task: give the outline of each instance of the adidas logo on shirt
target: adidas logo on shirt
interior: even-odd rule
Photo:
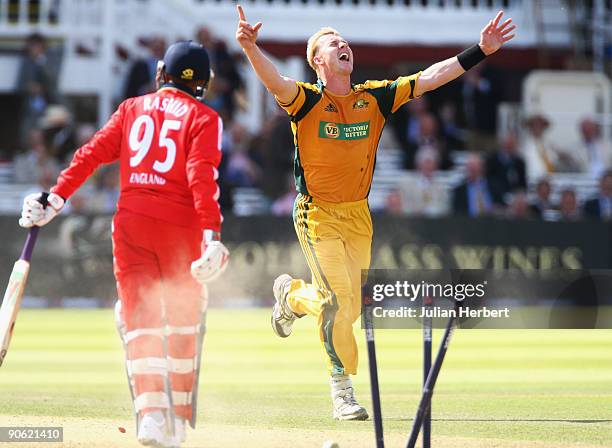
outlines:
[[[328,112],[333,112],[337,113],[339,111],[333,103],[329,103],[325,108],[324,110]]]

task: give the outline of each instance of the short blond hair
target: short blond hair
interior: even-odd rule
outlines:
[[[335,35],[341,35],[338,31],[330,27],[323,27],[308,39],[306,55],[307,55],[307,61],[310,67],[316,72],[317,72],[316,66],[313,60],[315,56],[317,49],[319,40],[324,36],[332,34]]]

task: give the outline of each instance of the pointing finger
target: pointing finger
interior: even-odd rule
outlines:
[[[240,20],[245,21],[246,21],[246,19],[244,11],[241,5],[239,4],[238,3],[237,8]]]

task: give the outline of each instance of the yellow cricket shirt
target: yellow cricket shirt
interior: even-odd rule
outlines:
[[[393,81],[367,81],[363,84],[353,85],[350,94],[339,96],[328,92],[320,81],[315,85],[297,81],[298,92],[295,98],[287,104],[278,103],[291,117],[295,148],[294,172],[297,191],[323,201],[335,203],[357,201],[366,198],[370,190],[374,169],[377,146],[387,117],[413,98],[420,72],[410,76],[400,77]]]

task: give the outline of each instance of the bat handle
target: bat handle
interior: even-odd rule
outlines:
[[[33,226],[30,230],[20,257],[20,259],[30,262],[35,244],[37,239],[38,233],[40,228],[37,226]],[[48,199],[49,193],[43,192],[38,200],[43,206],[43,208],[46,208],[48,204]]]
[[[30,229],[26,241],[21,254],[20,259],[30,262],[32,255],[35,243],[40,229],[38,226],[35,226]]]

